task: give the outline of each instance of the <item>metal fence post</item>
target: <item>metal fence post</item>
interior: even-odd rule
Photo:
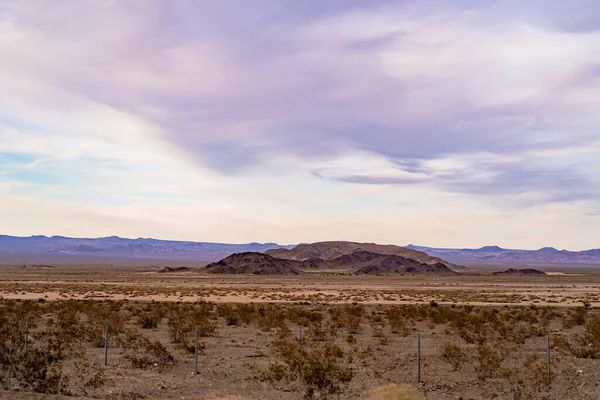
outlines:
[[[298,334],[299,344],[299,349],[301,353],[302,351],[302,342],[303,334],[301,329]]]
[[[25,358],[27,361],[28,357],[28,321],[25,321],[25,348],[24,346]]]
[[[417,336],[417,384],[421,384],[421,357],[420,353],[421,347],[420,333],[418,333]]]
[[[198,343],[199,334],[199,330],[197,327],[195,330],[195,370],[194,374],[199,376],[198,361],[198,352],[199,348]]]
[[[548,387],[551,388],[551,364],[550,345],[550,335],[547,335],[546,339],[547,355],[547,363]]]
[[[104,356],[104,365],[106,366],[108,363],[108,353],[109,333],[109,327],[108,323],[106,323],[105,330],[105,337]]]

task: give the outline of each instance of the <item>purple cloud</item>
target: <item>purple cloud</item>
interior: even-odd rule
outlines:
[[[10,47],[10,66],[103,105],[135,115],[161,128],[167,140],[188,152],[199,163],[227,175],[262,167],[276,157],[287,155],[316,164],[349,151],[367,152],[383,157],[403,171],[424,173],[435,186],[452,192],[513,194],[528,191],[553,192],[552,199],[597,198],[597,161],[575,166],[568,160],[538,162],[527,157],[528,152],[595,143],[600,120],[597,116],[600,55],[600,8],[592,2],[533,1],[529,2],[473,1],[450,2],[384,1],[281,2],[269,1],[233,2],[63,1],[51,4],[6,2],[8,26],[14,26],[24,47]],[[482,183],[465,174],[424,170],[427,161],[452,158],[477,152],[520,158],[510,165],[489,163],[485,168],[494,177]],[[340,171],[332,180],[368,184],[413,184],[412,179]],[[564,189],[571,195],[558,194]]]

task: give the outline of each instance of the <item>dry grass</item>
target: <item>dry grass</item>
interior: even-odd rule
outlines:
[[[361,398],[363,400],[424,400],[424,397],[414,388],[410,386],[406,385],[399,385],[392,384],[377,388],[365,393]]]
[[[44,393],[103,397],[106,388],[114,384],[94,356],[104,343],[104,328],[107,321],[110,328],[111,356],[123,360],[124,374],[138,370],[174,374],[193,357],[195,328],[199,328],[202,352],[212,352],[225,345],[224,332],[241,329],[250,333],[249,341],[269,342],[267,348],[245,356],[258,361],[238,364],[235,368],[246,370],[250,381],[268,383],[272,389],[262,387],[269,393],[284,390],[310,398],[355,393],[354,382],[380,382],[386,380],[400,341],[410,341],[416,331],[442,344],[429,348],[424,369],[434,367],[448,378],[477,375],[479,392],[511,393],[521,399],[533,399],[547,391],[544,358],[528,350],[533,342],[543,349],[546,333],[551,335],[555,363],[554,394],[567,398],[581,386],[571,372],[580,361],[600,358],[600,313],[589,308],[566,310],[535,307],[507,308],[487,308],[428,305],[410,305],[370,306],[358,304],[343,305],[281,304],[148,303],[68,300],[58,302],[4,301],[0,305],[0,387],[6,390],[23,390]],[[28,322],[30,338],[27,357],[24,352],[24,322]],[[142,316],[151,316],[155,324],[145,325]],[[303,334],[301,343],[295,334],[301,329]],[[600,380],[600,376],[592,374],[591,379]],[[411,365],[409,350],[406,362]]]

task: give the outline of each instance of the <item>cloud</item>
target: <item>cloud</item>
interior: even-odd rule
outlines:
[[[476,198],[481,209],[551,205],[582,205],[597,201],[600,174],[597,106],[600,102],[600,35],[597,5],[591,1],[458,1],[288,2],[266,1],[175,2],[64,0],[49,3],[11,0],[0,3],[0,154],[0,180],[13,193],[103,207],[147,204],[157,208],[160,201],[172,201],[180,206],[198,204],[211,209],[221,204],[242,220],[246,212],[268,219],[292,213],[295,220],[330,217],[336,219],[356,208],[377,206],[382,212],[395,214],[397,204],[417,204],[425,196],[436,200],[426,204],[433,214],[445,210],[447,198]]]

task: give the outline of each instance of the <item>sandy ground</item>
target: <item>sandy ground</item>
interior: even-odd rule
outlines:
[[[217,303],[295,303],[311,309],[326,310],[339,304],[358,303],[367,306],[367,315],[382,314],[389,304],[429,304],[432,300],[440,304],[484,306],[507,312],[529,309],[531,305],[551,307],[569,315],[573,309],[587,303],[594,314],[600,306],[600,274],[555,274],[542,277],[513,277],[476,274],[453,276],[347,276],[311,274],[304,276],[211,276],[194,272],[171,274],[160,274],[144,268],[67,267],[43,270],[25,270],[16,266],[0,266],[0,297],[7,299],[44,299],[51,302],[72,299],[107,300],[131,300],[122,307],[152,307],[151,301],[190,302],[205,300]],[[125,350],[117,346],[110,348],[110,364],[104,368],[102,348],[88,348],[87,356],[93,368],[102,371],[106,384],[88,395],[93,398],[116,399],[167,398],[172,399],[209,399],[219,395],[238,395],[248,399],[298,399],[302,397],[293,385],[274,386],[254,379],[256,368],[264,371],[273,360],[272,342],[276,333],[262,331],[254,325],[229,326],[220,318],[217,334],[202,339],[206,347],[200,362],[201,375],[193,375],[194,357],[171,344],[166,317],[156,329],[139,330],[145,335],[164,344],[176,358],[176,365],[167,367],[133,369],[124,356]],[[496,391],[508,399],[510,387],[502,379],[477,381],[476,345],[463,342],[445,326],[425,320],[414,322],[407,336],[395,334],[387,324],[380,328],[386,338],[383,343],[377,325],[365,319],[352,344],[348,341],[349,333],[343,330],[335,341],[345,352],[344,363],[352,367],[357,375],[339,398],[359,398],[364,391],[389,383],[416,383],[416,334],[421,333],[423,385],[419,389],[430,400],[481,399]],[[556,350],[557,386],[581,385],[583,397],[560,397],[593,399],[600,392],[597,360],[574,358],[571,354]],[[533,335],[518,345],[504,365],[522,367],[527,357],[545,358],[545,337]],[[471,357],[460,371],[454,371],[441,358],[441,346],[447,339],[459,344]],[[573,340],[584,327],[578,326],[565,331],[558,316],[550,325],[552,335],[564,334]],[[27,399],[27,394],[0,392],[0,398]],[[552,392],[543,392],[539,398],[554,399]],[[133,316],[128,323],[131,329],[139,329]],[[301,326],[289,326],[296,332]]]
[[[170,274],[161,274],[151,271],[127,268],[107,270],[99,267],[61,268],[50,270],[24,270],[20,268],[2,266],[0,270],[0,296],[7,299],[36,299],[43,298],[50,301],[68,299],[101,299],[147,301],[176,301],[191,302],[203,300],[221,303],[319,302],[324,303],[405,304],[437,302],[441,304],[501,305],[531,305],[562,307],[571,307],[587,303],[593,306],[600,306],[600,274],[556,274],[540,277],[526,277],[479,275],[439,276],[350,276],[309,274],[302,276],[223,276],[205,275],[194,272]]]

